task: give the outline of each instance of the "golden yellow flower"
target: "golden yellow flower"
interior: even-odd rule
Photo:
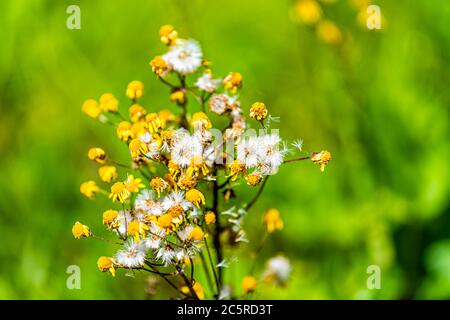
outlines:
[[[98,118],[101,113],[101,109],[98,103],[93,99],[89,99],[85,101],[82,106],[82,112],[89,116],[90,117],[95,119]]]
[[[229,170],[228,178],[229,176],[231,179],[231,181],[235,181],[239,176],[241,174],[245,172],[245,165],[236,160],[235,159],[232,163],[227,165]]]
[[[323,172],[325,168],[326,165],[331,161],[332,157],[331,153],[328,151],[324,150],[322,151],[313,153],[311,157],[311,161],[312,161],[315,163],[320,165],[320,170]]]
[[[205,199],[204,195],[198,190],[196,189],[192,189],[186,192],[186,200],[192,203],[198,208],[200,208],[200,205],[205,204]]]
[[[261,102],[256,102],[254,103],[253,103],[250,109],[250,117],[256,119],[257,121],[261,121],[265,120],[268,114],[268,112],[267,108],[265,104]]]
[[[191,158],[191,163],[187,169],[186,172],[186,176],[189,177],[197,176],[200,174],[206,175],[209,173],[209,169],[201,155],[197,155]]]
[[[91,180],[86,182],[85,182],[80,185],[80,190],[81,194],[82,194],[89,198],[93,198],[98,191],[100,190],[95,181]]]
[[[165,125],[164,121],[162,121],[159,117],[157,113],[150,113],[146,115],[145,120],[147,124],[149,132],[152,133],[154,133],[158,131],[159,129],[164,127]]]
[[[128,191],[136,193],[139,192],[139,188],[145,188],[145,186],[142,182],[142,179],[140,178],[134,178],[134,176],[133,175],[129,175],[126,181],[124,181],[124,184]]]
[[[160,177],[154,177],[150,182],[150,184],[153,190],[157,193],[158,197],[160,197],[161,193],[162,192],[168,187],[168,183],[163,179]]]
[[[170,110],[164,109],[158,112],[158,114],[159,118],[165,123],[176,120],[175,119],[175,116]]]
[[[146,111],[141,105],[137,104],[132,104],[128,110],[130,118],[132,122],[137,122],[144,118]]]
[[[307,25],[312,25],[316,23],[320,20],[322,15],[322,11],[319,4],[314,0],[298,0],[294,7],[294,11],[299,20],[303,23]]]
[[[245,177],[247,184],[251,186],[255,186],[259,184],[261,182],[262,178],[262,176],[260,174],[256,173],[251,173]]]
[[[130,141],[129,145],[129,149],[131,153],[132,158],[135,159],[142,155],[144,155],[149,151],[147,145],[139,139],[134,139]]]
[[[77,221],[73,226],[72,228],[72,232],[73,236],[77,239],[79,239],[83,237],[89,237],[90,235],[90,230],[88,226],[84,225]]]
[[[114,278],[115,275],[115,272],[114,263],[113,259],[109,257],[102,256],[98,258],[97,265],[100,271],[105,272],[110,272]]]
[[[197,112],[193,114],[191,120],[192,127],[196,128],[197,129],[208,129],[212,128],[212,125],[210,120],[207,115],[203,112]]]
[[[178,89],[174,91],[170,94],[170,100],[179,104],[183,104],[186,100],[186,95],[184,91],[185,90],[180,90]]]
[[[242,80],[243,78],[241,74],[237,72],[231,72],[224,78],[223,82],[225,89],[229,91],[234,94],[235,93],[236,93],[238,89],[242,87]]]
[[[111,228],[119,227],[118,226],[118,212],[115,210],[110,209],[104,212],[103,213],[102,218],[103,224]]]
[[[88,152],[88,158],[93,161],[100,163],[104,163],[106,159],[106,155],[105,151],[101,148],[90,148]]]
[[[333,44],[331,45],[340,44],[342,41],[342,35],[341,31],[337,25],[333,22],[328,20],[322,20],[317,26],[317,34],[319,38],[323,41],[328,44]]]
[[[172,25],[163,25],[160,29],[159,31],[161,42],[167,45],[173,45],[176,41],[178,34],[177,32]]]
[[[192,176],[185,175],[181,175],[177,183],[181,190],[188,190],[194,188],[195,188],[198,182],[196,178]]]
[[[200,284],[199,282],[195,282],[192,287],[193,291],[195,292],[197,296],[200,300],[204,300],[205,297],[203,289]],[[180,290],[185,294],[188,295],[190,295],[190,290],[188,286],[182,286]]]
[[[206,236],[206,235],[201,228],[202,227],[196,226],[190,231],[188,238],[191,239],[198,241],[203,240]]]
[[[141,97],[142,97],[144,89],[144,86],[142,82],[138,80],[133,80],[135,81],[130,82],[127,87],[126,94],[130,99],[135,100],[140,98]]]
[[[102,181],[110,183],[111,182],[117,178],[117,171],[116,167],[112,166],[104,165],[106,166],[102,166],[98,169],[98,173]]]
[[[109,93],[106,93],[102,95],[99,100],[100,102],[100,108],[105,112],[113,112],[113,113],[118,111],[119,101],[115,98],[113,94]]]
[[[168,66],[165,61],[161,56],[157,56],[150,61],[150,65],[152,69],[153,72],[159,77],[163,75],[165,75],[163,74],[169,70]]]
[[[130,193],[127,189],[127,188],[123,182],[115,182],[111,187],[111,192],[109,196],[110,200],[112,198],[113,203],[117,200],[122,203],[124,203],[128,198],[130,194]]]
[[[214,212],[210,211],[208,211],[205,215],[205,222],[207,225],[212,224],[214,224],[216,221],[216,216]]]
[[[277,209],[272,208],[267,210],[264,214],[263,219],[266,226],[267,231],[270,233],[274,232],[276,230],[281,230],[283,227],[283,222]]]
[[[132,128],[132,124],[127,121],[123,121],[119,123],[117,128],[116,130],[118,138],[125,142],[129,140],[129,139],[133,137]]]
[[[255,290],[257,283],[256,279],[252,276],[245,276],[242,281],[242,288],[245,294],[252,292]]]
[[[178,175],[181,173],[181,168],[175,163],[171,160],[170,160],[168,164],[168,169],[170,174],[174,180],[176,180]]]
[[[164,214],[160,216],[159,215],[157,223],[159,227],[166,229],[170,228],[172,225],[172,216],[169,214]]]
[[[139,137],[147,132],[148,132],[147,127],[147,123],[144,121],[139,121],[137,122],[132,124],[131,130],[132,134],[132,137]]]
[[[145,224],[141,222],[134,220],[128,224],[127,231],[128,236],[133,236],[136,243],[140,243],[140,236],[142,236],[142,238],[145,238],[146,234],[149,229],[149,227]]]

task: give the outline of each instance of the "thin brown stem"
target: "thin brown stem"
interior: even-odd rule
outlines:
[[[244,207],[247,212],[256,202],[262,193],[269,177],[270,176],[265,176],[261,185],[257,193],[256,194],[248,204]]]
[[[283,164],[288,163],[299,161],[310,159],[310,156],[303,156],[305,157],[294,158],[296,159],[285,160],[283,163]]]

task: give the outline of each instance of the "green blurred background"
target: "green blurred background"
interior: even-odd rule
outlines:
[[[267,207],[279,208],[286,227],[271,237],[261,254],[258,272],[262,270],[266,259],[280,252],[291,259],[294,269],[287,287],[279,289],[262,284],[254,297],[283,299],[361,299],[450,298],[449,106],[450,62],[450,3],[446,1],[378,1],[385,19],[381,31],[370,31],[357,23],[357,12],[347,0],[319,1],[323,14],[342,30],[343,42],[337,45],[324,44],[316,35],[314,28],[299,23],[295,17],[294,1],[285,0],[171,1],[37,1],[0,1],[0,109],[0,240],[0,299],[145,299],[145,276],[127,277],[121,271],[115,279],[97,270],[97,256],[113,254],[116,248],[93,239],[75,240],[70,231],[73,222],[79,220],[97,230],[102,230],[100,214],[109,205],[106,200],[90,201],[79,194],[79,183],[97,177],[96,166],[87,160],[86,153],[90,146],[102,146],[117,158],[125,161],[127,152],[115,137],[111,128],[91,120],[81,113],[81,103],[89,97],[98,98],[103,92],[113,92],[126,106],[125,87],[130,80],[139,79],[145,83],[144,106],[151,110],[174,108],[168,100],[167,89],[156,80],[148,65],[149,59],[165,50],[158,37],[159,26],[172,23],[182,36],[198,39],[218,76],[237,70],[245,77],[240,101],[247,112],[251,102],[265,101],[273,115],[280,116],[281,135],[286,139],[303,138],[306,151],[331,150],[334,158],[323,174],[315,164],[304,162],[286,165],[269,182],[263,197],[249,214],[245,223],[251,242],[236,253],[240,258],[227,278],[238,286],[249,265],[248,252],[254,249],[263,229],[260,216]],[[75,3],[81,7],[81,30],[66,29],[66,7]],[[68,290],[66,269],[70,264],[81,267],[81,290]],[[378,265],[381,269],[381,290],[367,290],[368,265]],[[239,196],[251,197],[255,189],[243,188]]]

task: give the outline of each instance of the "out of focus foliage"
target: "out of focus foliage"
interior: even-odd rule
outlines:
[[[162,49],[157,33],[161,24],[169,23],[201,42],[206,56],[211,59],[218,74],[237,70],[245,76],[241,98],[245,111],[253,101],[265,101],[274,115],[280,116],[281,135],[290,140],[301,136],[306,150],[329,149],[335,157],[323,174],[311,162],[287,164],[269,183],[262,198],[249,214],[245,223],[251,242],[236,253],[239,260],[229,278],[238,286],[251,262],[248,258],[262,229],[261,215],[267,207],[278,207],[286,228],[270,237],[259,258],[261,271],[265,260],[280,252],[290,258],[294,266],[292,278],[285,288],[272,288],[261,284],[253,297],[281,299],[349,299],[450,298],[450,225],[449,180],[450,31],[448,24],[450,5],[447,1],[374,1],[383,11],[382,31],[368,30],[354,1],[312,1],[321,8],[316,22],[304,24],[297,1],[236,1],[105,1],[17,1],[0,2],[0,37],[3,41],[0,56],[0,213],[0,299],[147,298],[145,276],[130,278],[121,273],[114,279],[96,269],[97,256],[112,254],[110,245],[95,241],[76,241],[69,232],[76,216],[95,228],[101,229],[101,213],[108,200],[92,202],[79,195],[79,183],[96,175],[96,169],[85,157],[90,146],[102,146],[118,158],[126,158],[125,147],[111,138],[111,128],[91,121],[80,110],[82,101],[101,92],[115,92],[125,107],[125,87],[130,80],[141,79],[146,87],[143,102],[148,109],[168,107],[174,110],[148,66],[148,61]],[[81,30],[66,29],[66,8],[71,3],[81,7]],[[81,290],[68,290],[66,269],[70,264],[81,267]],[[367,290],[368,265],[378,265],[381,269],[381,290]],[[332,22],[336,30],[317,31],[324,19]],[[250,197],[254,191],[243,187],[241,192]],[[329,31],[333,41],[324,42]]]

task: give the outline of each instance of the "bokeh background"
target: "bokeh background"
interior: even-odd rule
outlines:
[[[383,12],[382,30],[372,31],[365,27],[358,8],[364,1],[314,1],[320,6],[321,18],[332,21],[341,32],[328,43],[316,33],[317,23],[307,24],[303,18],[311,18],[311,12],[302,12],[294,0],[160,1],[84,1],[0,1],[0,172],[0,299],[147,299],[145,276],[127,277],[121,271],[115,279],[98,271],[96,266],[97,256],[113,254],[116,248],[93,239],[75,240],[70,231],[73,222],[79,220],[98,230],[102,230],[100,214],[108,205],[107,200],[90,201],[79,194],[79,183],[97,176],[96,166],[87,160],[86,153],[90,146],[101,146],[120,159],[126,159],[126,151],[115,137],[112,129],[90,119],[81,113],[81,103],[88,98],[98,98],[103,92],[112,92],[126,105],[125,89],[128,81],[141,79],[146,87],[142,102],[147,109],[175,108],[168,100],[167,89],[156,80],[148,65],[151,58],[165,50],[158,37],[159,26],[167,23],[174,24],[181,35],[199,40],[217,75],[239,70],[245,78],[241,98],[245,111],[253,101],[265,101],[273,115],[280,116],[281,135],[286,139],[303,138],[306,151],[330,150],[335,156],[323,174],[309,161],[282,166],[278,175],[270,179],[264,195],[248,215],[245,224],[251,242],[235,252],[239,260],[227,277],[237,287],[249,266],[248,253],[253,250],[263,230],[261,216],[265,209],[276,206],[281,212],[286,228],[270,237],[259,258],[257,271],[263,271],[265,260],[280,252],[291,259],[294,268],[291,280],[284,289],[260,284],[256,298],[294,299],[450,299],[450,239],[449,164],[450,4],[446,1],[411,0],[373,1]],[[67,5],[78,4],[81,9],[81,30],[66,29]],[[68,290],[66,269],[70,264],[81,267],[81,290]],[[381,269],[381,290],[367,290],[368,265],[378,265]],[[239,195],[250,198],[254,189],[242,188]]]

